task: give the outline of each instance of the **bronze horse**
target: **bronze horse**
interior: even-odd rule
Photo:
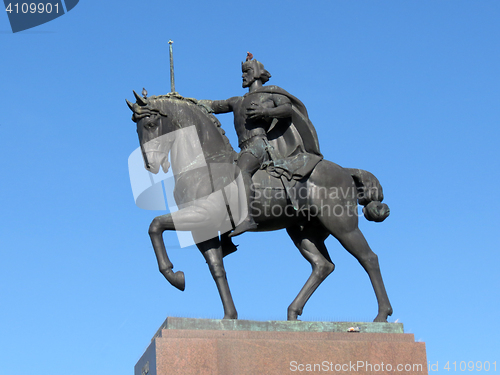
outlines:
[[[162,235],[165,230],[190,230],[199,249],[206,260],[219,292],[224,310],[224,319],[237,319],[237,313],[230,291],[222,258],[236,249],[227,236],[227,229],[222,230],[223,224],[231,221],[232,227],[240,214],[234,211],[237,190],[233,165],[236,155],[218,121],[193,99],[184,98],[175,93],[147,98],[139,96],[135,91],[136,103],[126,102],[134,113],[132,118],[136,125],[146,169],[156,174],[161,166],[165,172],[170,168],[169,153],[175,181],[174,196],[180,211],[156,217],[150,225],[149,233],[159,266],[159,270],[172,285],[181,290],[185,287],[183,271],[173,272],[173,265],[168,258]],[[312,273],[286,312],[288,320],[297,320],[309,298],[321,283],[335,268],[324,243],[328,236],[332,235],[358,260],[369,276],[378,302],[378,312],[374,322],[386,322],[393,311],[387,295],[381,274],[377,255],[372,251],[358,227],[357,203],[362,204],[365,217],[372,221],[383,221],[389,214],[389,208],[381,202],[383,198],[382,189],[377,179],[369,172],[357,169],[347,169],[329,161],[322,159],[308,177],[296,182],[288,193],[283,193],[283,186],[280,180],[261,170],[254,175],[253,182],[261,192],[270,191],[275,193],[256,195],[252,213],[258,225],[257,231],[267,231],[285,229],[300,252],[312,264]],[[299,207],[294,208],[288,196],[295,192]],[[280,208],[269,211],[266,207]]]

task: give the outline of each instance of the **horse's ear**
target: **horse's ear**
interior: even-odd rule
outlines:
[[[137,103],[138,103],[143,106],[147,105],[147,101],[133,90],[134,95],[137,101]]]
[[[130,102],[126,99],[127,104],[132,111],[134,112],[134,104]]]

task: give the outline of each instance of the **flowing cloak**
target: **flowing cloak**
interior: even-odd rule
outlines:
[[[310,174],[315,167],[323,158],[319,148],[319,144],[316,131],[308,116],[306,108],[301,101],[280,87],[271,85],[260,88],[246,95],[257,93],[279,94],[286,97],[291,101],[293,113],[291,118],[274,119],[267,133],[267,137],[270,144],[273,148],[272,152],[273,162],[266,169],[268,173],[274,177],[279,177],[284,176],[289,180],[299,180]]]

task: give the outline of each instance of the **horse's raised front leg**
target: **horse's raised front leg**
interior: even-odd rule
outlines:
[[[359,228],[356,228],[355,230],[335,236],[347,250],[349,252],[358,260],[368,274],[376,295],[378,306],[378,314],[374,320],[374,322],[387,322],[387,317],[392,315],[393,310],[389,301],[382,278],[377,255],[371,250],[365,238]]]
[[[167,255],[162,235],[164,231],[169,230],[194,231],[192,230],[213,232],[213,223],[221,220],[224,212],[217,207],[216,202],[207,199],[200,199],[194,204],[172,213],[156,217],[152,222],[149,228],[149,233],[156,256],[160,271],[171,284],[182,291],[185,289],[185,277],[183,271],[172,272],[173,266]],[[204,239],[214,237],[209,236]]]
[[[295,227],[287,228],[287,232],[301,253],[310,263],[312,267],[312,273],[303,287],[297,296],[288,308],[287,317],[288,320],[298,320],[297,317],[302,314],[305,304],[318,287],[334,269],[335,267],[328,254],[324,241],[329,234],[325,231],[323,231],[317,227],[313,228],[313,224],[308,224],[305,228]]]
[[[172,285],[182,291],[185,289],[185,279],[183,271],[172,272],[173,265],[169,259],[167,254],[162,235],[165,230],[175,230],[174,224],[170,213],[166,215],[158,216],[152,222],[149,228],[149,235],[154,249],[158,264],[159,270],[170,283]]]
[[[237,319],[238,316],[230,291],[223,262],[223,254],[219,239],[216,236],[215,238],[196,244],[202,253],[208,265],[213,278],[217,286],[223,306],[224,312],[224,319]],[[194,232],[193,236],[196,240],[196,235]]]

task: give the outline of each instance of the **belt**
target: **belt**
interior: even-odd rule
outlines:
[[[245,145],[254,140],[258,138],[266,140],[267,139],[266,134],[260,134],[252,136],[251,137],[247,139],[240,143],[239,144],[240,149],[242,149]]]

